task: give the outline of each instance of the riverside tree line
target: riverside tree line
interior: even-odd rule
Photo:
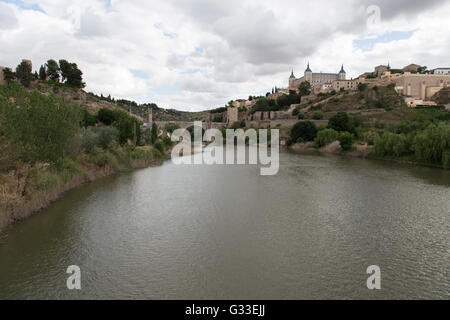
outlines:
[[[311,121],[303,121],[296,124],[291,131],[291,135],[288,144],[299,143],[314,141],[317,148],[323,147],[336,141],[340,141],[340,146],[343,151],[351,151],[356,141],[367,142],[370,148],[370,155],[375,157],[404,160],[440,165],[450,169],[450,113],[446,111],[429,109],[429,110],[416,110],[412,119],[402,121],[397,124],[386,125],[378,122],[373,126],[369,124],[365,124],[362,117],[350,115],[344,112],[339,112],[330,119],[328,126],[317,126]]]

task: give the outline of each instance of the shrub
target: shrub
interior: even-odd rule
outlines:
[[[319,131],[315,140],[316,146],[320,148],[336,141],[339,139],[339,133],[336,131],[332,129],[324,129],[326,130]]]
[[[350,117],[347,113],[343,112],[339,112],[333,116],[329,121],[328,128],[333,129],[338,132],[351,131],[351,124]]]
[[[323,112],[319,111],[317,111],[313,113],[313,119],[315,120],[319,120],[323,119],[324,115]]]
[[[298,115],[298,119],[301,120],[302,120],[306,117],[305,116],[303,113],[299,113]]]
[[[316,138],[317,132],[317,128],[315,124],[313,122],[309,121],[303,121],[305,122],[300,122],[295,125],[294,126],[291,131],[291,137],[293,141],[298,142],[303,142],[312,141]]]
[[[365,91],[368,85],[364,83],[359,83],[358,86],[358,90],[362,92]]]
[[[353,134],[348,132],[341,132],[339,135],[339,140],[341,148],[345,151],[349,151],[351,148],[353,144],[355,138]]]
[[[231,127],[231,129],[237,130],[235,129],[245,128],[246,124],[245,121],[236,121],[238,122],[234,122]]]
[[[88,153],[97,153],[101,149],[105,150],[113,141],[118,141],[119,137],[119,132],[116,128],[109,126],[111,127],[89,127],[82,132],[82,145],[81,145],[83,152]]]
[[[155,141],[153,145],[154,145],[155,149],[159,151],[162,154],[164,154],[165,150],[164,145],[162,141],[158,139],[158,140]]]
[[[44,162],[55,163],[66,155],[70,150],[70,142],[77,133],[81,119],[81,111],[79,107],[66,102],[64,98],[51,94],[47,96],[35,91],[30,92],[18,83],[13,81],[9,86],[0,86],[0,134],[21,160],[32,163],[40,161]],[[8,97],[15,97],[15,102],[9,101]]]

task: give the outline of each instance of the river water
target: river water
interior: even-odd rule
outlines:
[[[58,298],[67,299],[94,298],[153,299],[448,299],[449,279],[449,244],[450,172],[437,169],[401,166],[393,163],[329,156],[282,153],[280,157],[280,173],[275,176],[260,176],[258,166],[177,166],[168,160],[164,165],[122,174],[86,185],[70,192],[46,209],[26,220],[11,226],[0,237],[0,299]],[[381,268],[381,290],[368,290],[366,268],[375,264]],[[81,268],[81,290],[68,290],[66,269],[72,264]]]

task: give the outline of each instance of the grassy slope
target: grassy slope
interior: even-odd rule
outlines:
[[[17,165],[16,170],[0,174],[0,229],[13,222],[22,219],[43,208],[56,199],[63,193],[84,183],[92,181],[126,170],[146,167],[153,164],[160,164],[165,156],[151,146],[134,148],[116,147],[91,155],[82,154],[75,157],[66,158],[61,168],[57,169],[41,163],[32,167],[26,164]]]

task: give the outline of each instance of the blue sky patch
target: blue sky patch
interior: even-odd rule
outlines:
[[[395,31],[389,32],[379,35],[370,35],[366,37],[354,40],[354,45],[358,48],[365,52],[370,51],[374,48],[377,43],[387,43],[400,40],[406,40],[411,38],[418,29],[407,31]]]
[[[13,4],[17,6],[22,9],[27,10],[39,11],[40,12],[45,13],[45,12],[37,3],[27,4],[25,3],[21,0],[0,0],[0,2],[3,2]]]
[[[130,70],[130,71],[135,77],[145,79],[149,79],[149,77],[147,73],[145,71],[141,70]]]
[[[173,85],[166,85],[158,87],[153,90],[154,93],[160,95],[176,95],[180,94],[180,89],[177,83]]]

